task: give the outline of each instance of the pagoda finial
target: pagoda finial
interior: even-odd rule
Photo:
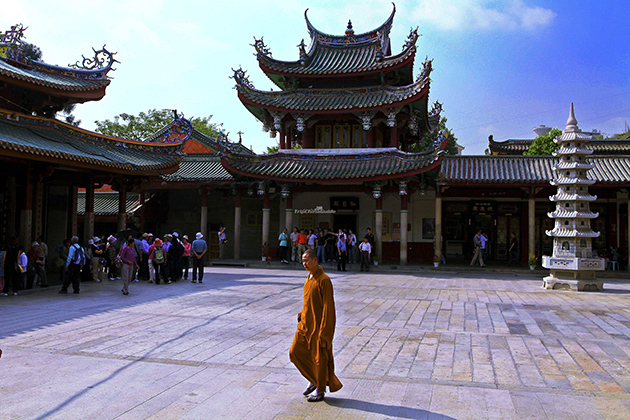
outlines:
[[[570,113],[569,117],[567,121],[567,125],[564,131],[565,132],[581,132],[580,128],[579,130],[577,119],[575,117],[574,109],[574,105],[571,101],[570,108]]]
[[[348,23],[347,28],[345,32],[345,35],[348,36],[353,36],[354,34],[354,32],[351,20],[349,20]]]

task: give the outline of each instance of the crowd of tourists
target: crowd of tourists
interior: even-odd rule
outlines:
[[[361,264],[360,271],[369,271],[374,251],[374,242],[375,238],[370,228],[366,228],[366,233],[361,241],[351,229],[338,228],[338,232],[325,229],[300,229],[294,227],[292,233],[288,233],[286,227],[279,235],[279,261],[288,265],[291,261],[300,262],[304,253],[307,249],[315,250],[319,263],[336,262],[338,271],[346,271],[346,264]]]
[[[190,241],[187,235],[180,236],[176,231],[159,238],[150,233],[123,236],[95,237],[88,240],[87,244],[81,244],[77,236],[65,240],[56,249],[56,255],[51,256],[48,247],[40,236],[26,252],[16,237],[11,237],[6,245],[0,245],[0,296],[17,295],[20,290],[31,289],[35,286],[48,287],[48,273],[59,271],[59,280],[62,285],[59,293],[66,294],[71,285],[74,294],[80,293],[80,283],[86,281],[97,282],[123,280],[121,292],[125,295],[129,294],[129,284],[134,281],[145,281],[156,284],[167,284],[188,279],[190,272],[192,283],[203,283],[204,261],[209,248],[201,232],[196,233],[194,241]]]

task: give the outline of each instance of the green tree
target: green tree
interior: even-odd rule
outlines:
[[[107,135],[132,140],[142,140],[148,137],[173,121],[174,115],[173,111],[168,109],[157,110],[151,109],[146,112],[141,112],[137,115],[124,113],[114,116],[113,120],[95,121],[97,132]],[[198,131],[212,137],[218,137],[221,133],[221,128],[222,124],[210,123],[212,115],[207,117],[196,117],[189,119],[193,127]]]
[[[542,135],[536,137],[531,145],[527,151],[522,154],[527,155],[533,156],[537,155],[550,155],[559,148],[558,144],[554,143],[554,139],[562,134],[561,130],[555,127],[546,134]]]
[[[417,143],[412,144],[409,148],[409,152],[417,153],[429,150],[438,139],[440,131],[444,130],[448,138],[448,140],[445,149],[445,154],[450,155],[458,155],[457,143],[457,139],[450,128],[446,127],[447,118],[442,116],[440,119],[438,126],[433,132],[424,134]]]

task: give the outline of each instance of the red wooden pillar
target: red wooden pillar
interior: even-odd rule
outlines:
[[[399,127],[395,126],[394,127],[390,127],[390,147],[394,147],[398,149],[399,145],[398,128]]]
[[[240,251],[241,229],[241,211],[242,207],[241,198],[241,189],[237,189],[235,197],[235,208],[234,219],[235,217],[234,226],[234,259],[240,259]]]
[[[118,222],[118,232],[126,229],[127,218],[126,211],[127,191],[127,187],[122,180],[119,189],[119,199]]]
[[[369,148],[374,148],[375,146],[374,126],[372,126],[367,132],[367,144]]]
[[[90,177],[86,185],[85,207],[84,220],[83,224],[84,228],[84,244],[87,244],[88,240],[94,237],[94,201],[95,197],[94,192],[94,186]]]
[[[20,239],[26,250],[29,248],[32,240],[32,226],[33,204],[33,190],[32,169],[29,162],[26,169],[25,200],[23,209],[21,210],[20,221]]]
[[[279,134],[279,146],[281,150],[285,149],[286,148],[286,144],[285,139],[286,135],[285,130],[280,130],[278,134]]]

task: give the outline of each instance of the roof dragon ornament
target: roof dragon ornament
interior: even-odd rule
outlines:
[[[429,77],[432,71],[432,63],[433,59],[429,60],[427,56],[424,62],[423,63],[423,67],[421,73],[419,73],[416,79],[416,82],[428,80]]]
[[[270,48],[265,45],[264,40],[264,36],[257,40],[254,36],[254,44],[249,44],[252,46],[256,49],[256,56],[261,56],[271,57],[272,55]]]
[[[418,32],[418,27],[415,28],[417,29],[411,29],[407,39],[404,45],[403,46],[403,50],[415,47],[418,37],[422,35],[420,34],[419,36]]]
[[[91,70],[99,69],[116,70],[111,67],[115,62],[119,63],[119,61],[114,58],[115,53],[110,52],[106,49],[104,44],[102,49],[97,51],[93,47],[94,57],[92,58],[87,58],[82,54],[82,62],[78,61],[74,64],[69,64],[68,67],[76,69]]]
[[[25,28],[22,24],[18,24],[11,26],[10,30],[3,32],[5,33],[0,32],[0,44],[18,44],[23,43],[22,39],[24,36],[24,32],[28,27]]]
[[[245,72],[240,66],[237,70],[233,69],[231,70],[234,72],[234,76],[230,77],[236,81],[237,85],[246,88],[251,89],[255,89],[249,78],[246,74],[246,70]]]

